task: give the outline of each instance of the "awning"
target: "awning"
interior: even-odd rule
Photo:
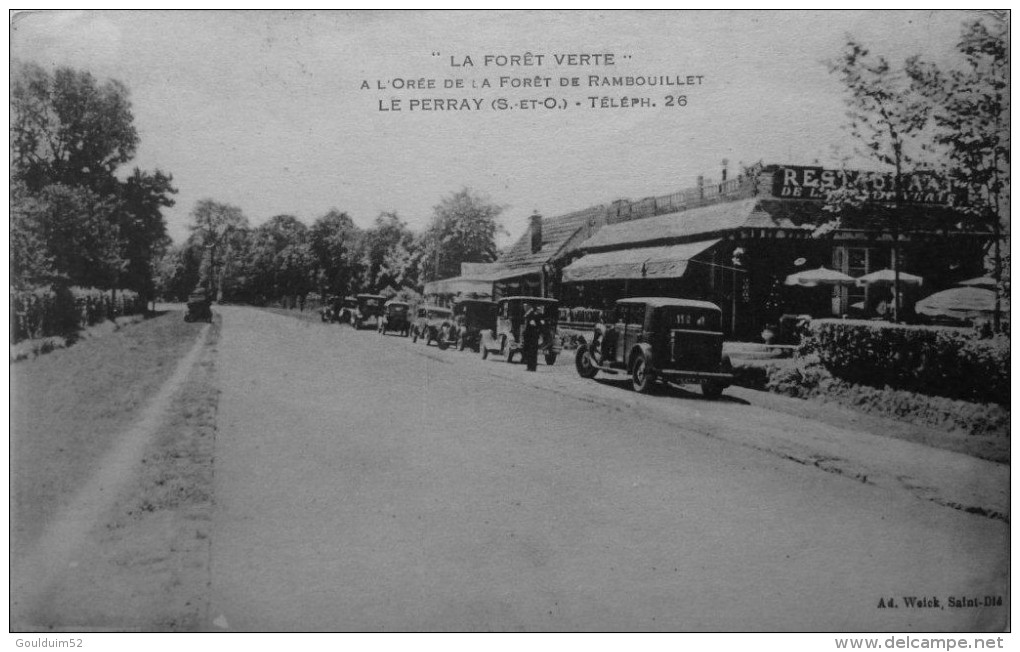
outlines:
[[[443,279],[426,283],[424,289],[424,294],[429,295],[434,295],[447,294],[451,295],[464,294],[472,294],[488,296],[492,295],[492,280],[473,279],[461,277],[451,277],[453,278]]]
[[[570,282],[634,279],[656,279],[679,278],[683,276],[691,259],[716,245],[720,240],[716,239],[685,244],[620,250],[586,255],[563,269],[563,281]]]

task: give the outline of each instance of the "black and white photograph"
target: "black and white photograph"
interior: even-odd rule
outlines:
[[[109,634],[157,634],[164,645],[205,645],[175,633],[674,633],[679,635],[777,633],[815,649],[1004,648],[1010,634],[1010,12],[1006,10],[121,10],[15,10],[9,13],[9,645],[22,647],[103,647]]]

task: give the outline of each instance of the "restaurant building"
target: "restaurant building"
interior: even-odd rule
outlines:
[[[635,202],[620,201],[548,219],[533,214],[528,232],[484,272],[494,297],[521,294],[555,297],[569,307],[603,308],[627,296],[670,296],[712,301],[724,311],[724,329],[730,337],[755,339],[765,326],[777,327],[784,315],[874,317],[878,305],[891,299],[891,284],[858,285],[853,283],[794,288],[784,283],[791,274],[824,267],[857,278],[877,271],[895,269],[924,279],[921,285],[900,283],[901,318],[910,320],[915,300],[969,277],[982,274],[984,257],[993,234],[967,228],[968,218],[949,206],[960,198],[934,175],[905,175],[897,192],[893,175],[802,166],[758,165],[717,183],[700,180],[694,188]],[[826,198],[840,190],[854,201],[838,206]]]

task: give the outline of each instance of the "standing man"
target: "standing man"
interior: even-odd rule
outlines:
[[[544,322],[541,314],[529,303],[524,304],[523,332],[522,337],[523,343],[522,356],[528,371],[537,371],[537,363],[539,340],[544,326]]]

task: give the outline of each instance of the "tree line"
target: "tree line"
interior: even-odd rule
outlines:
[[[314,294],[344,296],[361,292],[384,293],[411,298],[419,296],[425,282],[459,275],[461,262],[493,262],[497,256],[495,239],[501,228],[497,220],[502,208],[465,187],[445,197],[434,207],[429,225],[422,233],[414,233],[396,212],[381,212],[367,229],[357,226],[349,214],[332,207],[309,226],[291,214],[275,215],[259,226],[252,226],[240,208],[208,199],[199,201],[191,212],[190,235],[184,243],[170,248],[160,260],[157,270],[157,286],[161,294],[172,299],[184,299],[194,288],[201,288],[219,300],[263,304]]]
[[[140,141],[132,112],[128,89],[120,81],[99,81],[88,72],[61,66],[52,71],[35,64],[14,61],[11,72],[10,117],[11,174],[10,263],[12,293],[45,286],[63,288],[75,286],[108,290],[128,289],[147,299],[153,297],[155,264],[170,243],[161,209],[174,205],[173,176],[160,170],[144,171],[136,167],[127,175],[122,168],[132,160]]]

